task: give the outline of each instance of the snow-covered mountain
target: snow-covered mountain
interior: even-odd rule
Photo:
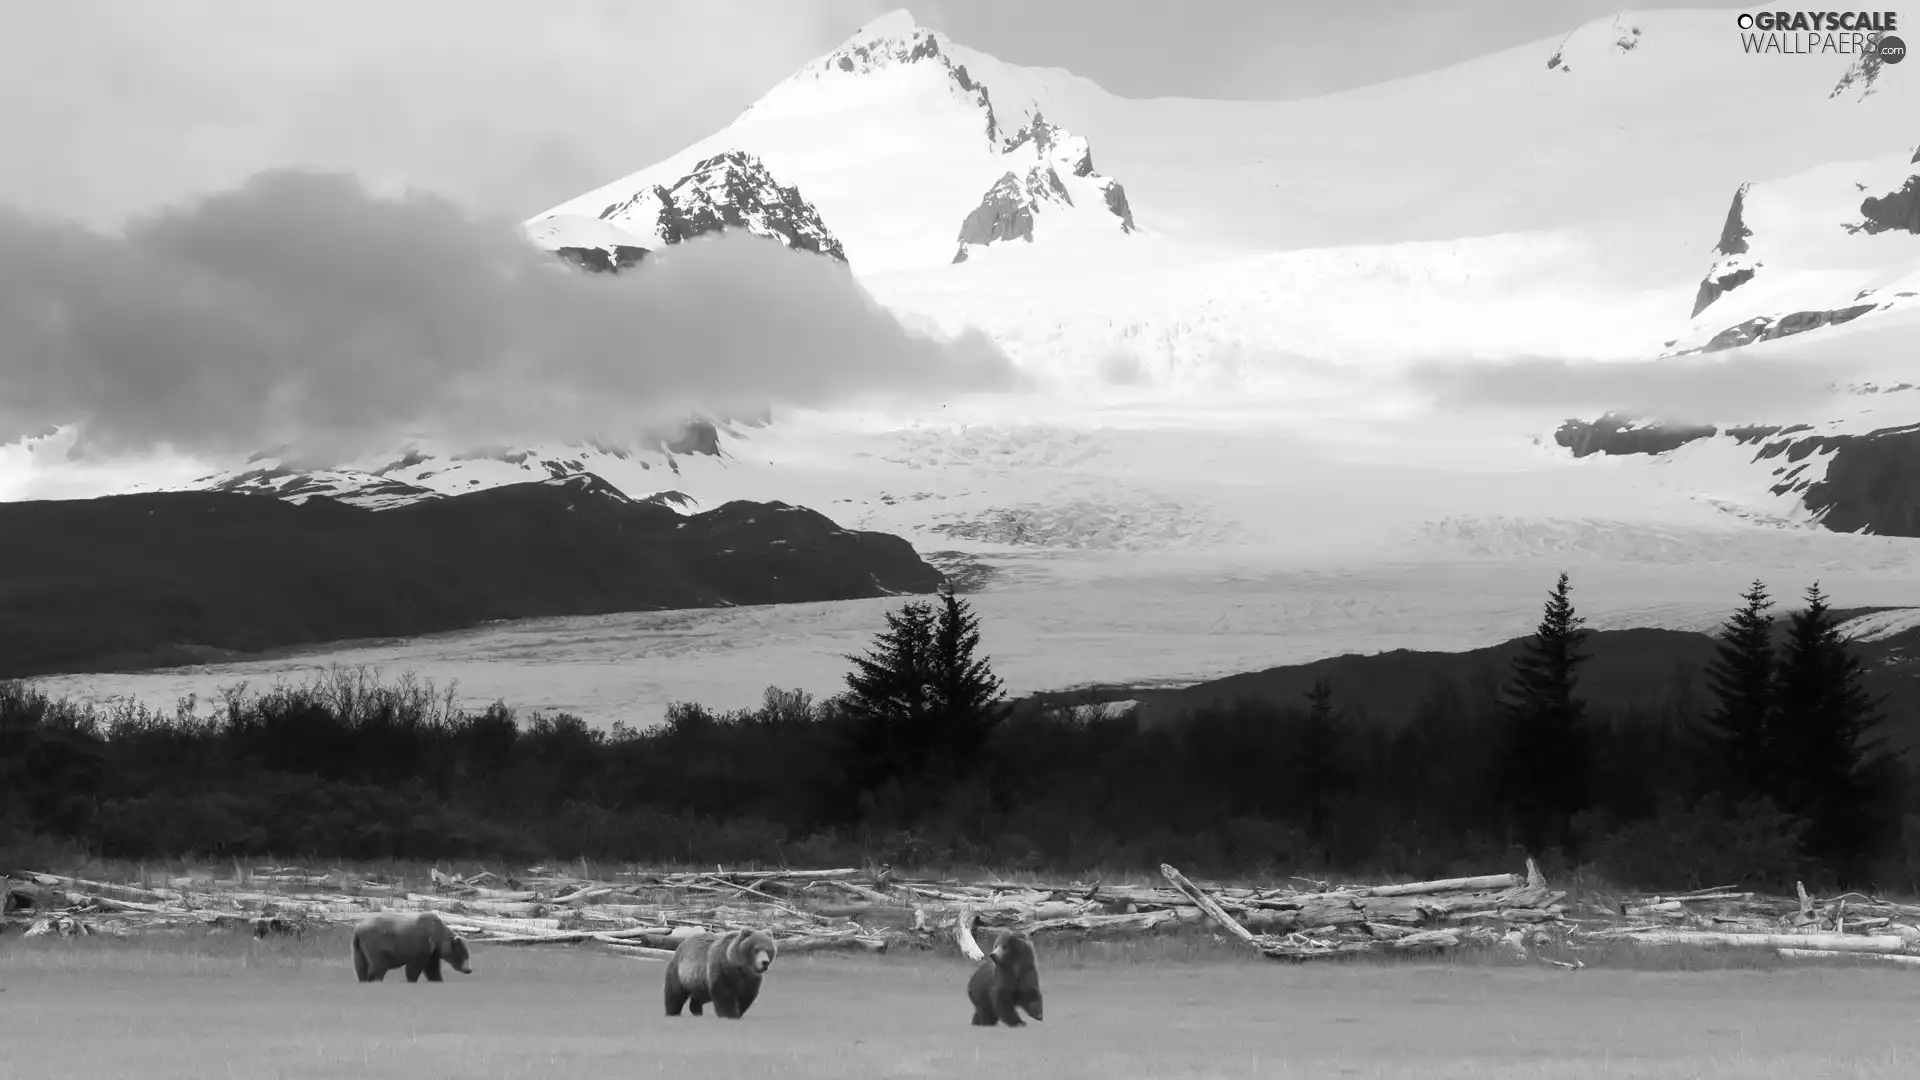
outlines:
[[[1557,513],[1639,521],[1845,523],[1899,531],[1896,508],[1840,511],[1820,499],[1860,502],[1892,451],[1770,448],[1790,437],[1889,441],[1873,432],[1920,421],[1920,406],[1891,375],[1832,415],[1709,415],[1606,422],[1554,440],[1561,417],[1505,417],[1513,428],[1479,434],[1434,417],[1401,377],[1411,365],[1432,362],[1719,360],[1858,346],[1892,373],[1920,332],[1908,313],[1919,255],[1912,162],[1920,73],[1851,55],[1748,54],[1728,10],[1626,12],[1446,69],[1311,99],[1271,102],[1120,98],[1065,70],[1013,66],[891,12],[781,82],[719,132],[528,219],[532,241],[587,269],[642,275],[675,244],[712,231],[746,230],[810,256],[843,260],[863,287],[910,325],[937,333],[982,329],[1043,388],[1039,398],[924,417],[779,417],[769,426],[714,424],[703,448],[562,446],[497,449],[400,447],[382,459],[313,468],[267,457],[204,482],[293,498],[324,490],[377,506],[529,478],[595,473],[638,499],[784,498],[939,545],[1135,548],[1191,543],[1295,544],[1303,532],[1260,509],[1352,491],[1320,478],[1397,462],[1463,470],[1399,509],[1427,521],[1518,520],[1569,499]],[[1805,453],[1864,478],[1815,491],[1806,468],[1788,479],[1773,458]],[[1649,424],[1713,432],[1654,452],[1619,453]],[[1488,474],[1509,477],[1499,499],[1485,493]]]

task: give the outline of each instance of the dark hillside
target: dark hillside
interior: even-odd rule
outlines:
[[[942,577],[898,536],[845,530],[814,511],[784,504],[734,502],[691,517],[629,499],[594,476],[512,485],[375,513],[318,497],[299,505],[257,495],[181,492],[0,504],[0,678],[193,662],[224,655],[350,639],[404,636],[466,628],[491,620],[675,608],[849,599],[933,591]]]

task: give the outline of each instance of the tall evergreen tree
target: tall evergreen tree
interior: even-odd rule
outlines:
[[[909,602],[898,611],[885,613],[886,629],[877,634],[865,655],[844,657],[854,665],[844,677],[849,690],[839,699],[851,727],[849,768],[856,787],[868,791],[890,779],[909,777],[923,767],[926,755],[925,740],[932,703],[929,688],[934,650],[934,613],[929,603]]]
[[[1780,706],[1775,759],[1779,775],[1778,798],[1783,808],[1808,820],[1807,846],[1845,879],[1859,876],[1878,839],[1877,784],[1884,738],[1874,735],[1880,704],[1863,687],[1864,666],[1839,633],[1838,622],[1817,582],[1807,590],[1805,609],[1791,616],[1780,669]]]
[[[1709,766],[1717,788],[1735,799],[1771,794],[1778,783],[1774,739],[1779,707],[1776,652],[1773,638],[1775,621],[1769,610],[1773,604],[1763,583],[1756,580],[1742,597],[1744,605],[1725,622],[1715,657],[1706,668],[1707,681],[1717,701],[1705,724],[1715,757]]]
[[[1307,835],[1322,850],[1323,858],[1329,858],[1323,843],[1332,800],[1350,787],[1354,777],[1347,758],[1346,733],[1342,719],[1333,706],[1331,684],[1320,677],[1307,693],[1308,709],[1301,723],[1296,749],[1294,783],[1305,811]]]
[[[847,657],[855,666],[845,677],[849,690],[841,701],[854,725],[853,753],[858,783],[869,790],[891,779],[914,785],[932,798],[940,786],[960,775],[973,763],[994,726],[1007,714],[1002,681],[992,672],[989,658],[977,654],[980,638],[978,617],[948,589],[943,589],[939,606],[914,601],[886,617],[888,625],[863,657]]]
[[[1584,620],[1574,612],[1567,573],[1562,572],[1544,607],[1543,617],[1532,639],[1523,645],[1500,706],[1501,742],[1495,773],[1511,833],[1528,848],[1539,852],[1549,846],[1569,846],[1571,817],[1588,806],[1592,764],[1583,701],[1574,697],[1578,667],[1590,657],[1579,650],[1585,639]]]
[[[941,591],[929,668],[929,694],[936,748],[934,765],[951,775],[963,770],[982,750],[991,731],[1008,713],[1003,694],[1004,682],[993,673],[988,656],[976,655],[981,639],[978,616],[946,586]]]

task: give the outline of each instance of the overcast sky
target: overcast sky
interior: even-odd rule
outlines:
[[[378,187],[420,185],[478,209],[523,217],[671,153],[721,126],[777,81],[895,3],[886,0],[155,0],[0,0],[0,134],[0,203],[108,227],[157,204],[232,186],[262,168],[306,165],[349,171]],[[1010,62],[1066,67],[1124,96],[1294,97],[1317,94],[1425,70],[1558,33],[1617,8],[1607,0],[1420,0],[1373,5],[1259,0],[939,0],[908,5],[921,22]]]

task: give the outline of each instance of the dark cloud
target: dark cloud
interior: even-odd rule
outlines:
[[[279,170],[258,175],[239,188],[135,221],[118,236],[0,211],[0,443],[58,422],[79,424],[89,449],[137,453],[165,444],[187,452],[231,453],[283,446],[298,456],[332,459],[385,448],[414,435],[493,442],[626,435],[698,410],[747,413],[768,405],[831,406],[879,396],[907,398],[1014,387],[1018,380],[1003,354],[976,332],[944,343],[908,332],[858,285],[843,265],[740,233],[668,248],[652,263],[618,277],[583,273],[534,248],[512,220],[475,218],[445,199],[416,193],[376,198],[346,175]]]
[[[1425,362],[1410,366],[1406,373],[1411,388],[1447,408],[1552,409],[1580,417],[1611,410],[1681,422],[1715,422],[1789,414],[1796,419],[1819,412],[1820,403],[1840,396],[1839,386],[1861,376],[1868,367],[1836,349],[1836,355],[1814,362],[1777,355],[1722,353],[1630,361],[1591,361],[1535,358],[1506,361]]]

